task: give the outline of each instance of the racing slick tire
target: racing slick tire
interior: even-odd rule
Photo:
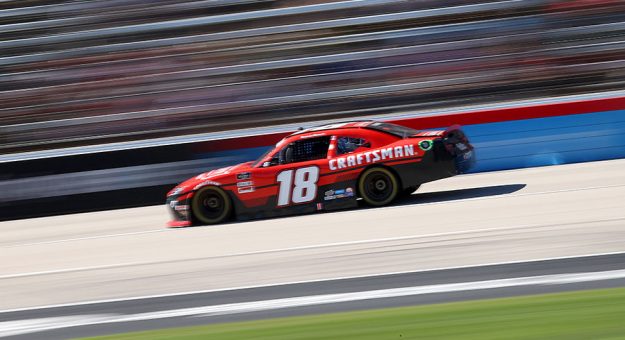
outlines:
[[[232,203],[230,198],[224,190],[218,187],[212,186],[208,186],[202,188],[196,192],[192,199],[191,206],[192,213],[195,219],[202,224],[206,224],[208,225],[221,223],[229,218],[232,212]]]
[[[373,206],[383,206],[393,201],[398,195],[400,191],[400,185],[395,175],[388,169],[380,167],[366,169],[359,178],[358,185],[359,194],[366,204]]]

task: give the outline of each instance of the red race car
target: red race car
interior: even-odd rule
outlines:
[[[412,193],[423,183],[445,178],[467,171],[474,163],[474,150],[459,125],[446,130],[420,131],[389,123],[370,121],[359,121],[320,126],[296,132],[284,138],[257,160],[203,173],[180,184],[167,194],[167,205],[174,219],[167,224],[174,227],[196,224],[218,224],[231,218],[246,219],[279,216],[356,207],[359,199],[372,206],[382,206],[390,203],[402,193]]]

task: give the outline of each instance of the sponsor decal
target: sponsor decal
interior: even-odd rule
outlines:
[[[247,187],[252,186],[254,185],[253,181],[245,181],[243,182],[237,182],[237,187]]]
[[[424,140],[420,142],[419,141],[419,146],[422,150],[427,151],[431,149],[433,145],[433,142],[430,140]]]
[[[178,201],[173,200],[169,202],[169,206],[173,209],[175,208],[178,203]]]
[[[414,146],[415,145],[409,144],[408,145],[398,146],[376,150],[363,152],[329,160],[329,166],[330,170],[338,170],[353,167],[364,164],[371,164],[390,159],[399,159],[415,155]]]
[[[187,205],[176,205],[174,208],[174,210],[179,211],[185,211],[189,209],[189,206]]]
[[[352,197],[354,196],[354,192],[352,188],[350,187],[349,187],[345,189],[345,194],[344,192],[343,197]]]
[[[239,187],[238,189],[238,193],[250,193],[255,191],[255,188],[253,187]]]
[[[204,181],[195,186],[193,190],[196,190],[202,187],[210,185],[217,186],[221,186],[221,183],[213,181]]]
[[[354,196],[354,193],[353,188],[349,187],[345,189],[343,189],[329,190],[325,192],[324,200],[331,200],[343,198],[352,197]]]
[[[238,173],[236,176],[237,180],[246,180],[251,178],[251,173],[249,172],[245,172],[241,173]]]
[[[317,206],[317,210],[322,210],[323,208],[323,203],[317,203],[316,206]]]

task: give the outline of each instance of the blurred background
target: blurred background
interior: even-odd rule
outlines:
[[[108,207],[161,203],[169,186],[197,173],[254,158],[282,136],[274,136],[259,144],[240,140],[229,145],[203,142],[227,131],[256,128],[255,133],[266,133],[269,126],[410,112],[608,91],[622,89],[625,81],[625,2],[616,0],[536,0],[476,1],[454,0],[363,0],[355,1],[275,0],[94,0],[88,1],[7,0],[0,2],[0,189],[1,218],[77,206]],[[97,193],[107,197],[83,196],[67,205],[69,196]],[[231,151],[243,145],[249,147],[244,151]],[[175,138],[160,144],[151,141]]]
[[[625,1],[621,0],[93,0],[0,0],[0,337],[21,333],[24,339],[63,339],[147,329],[290,315],[423,304],[625,286]],[[471,174],[429,184],[389,207],[182,229],[166,228],[165,194],[181,181],[204,172],[254,159],[299,127],[369,117],[421,129],[441,128],[460,123],[476,150],[477,163]],[[415,314],[375,314],[360,320],[332,315],[323,323],[304,322],[283,329],[273,338],[440,338],[505,339],[550,338],[569,339],[624,338],[625,288],[612,291],[595,291],[499,302],[476,301],[472,308],[436,305]],[[241,338],[272,338],[265,324],[259,324],[256,332],[234,325]],[[221,329],[210,339],[227,337]],[[156,339],[151,332],[135,338]],[[164,338],[181,337],[176,329]]]
[[[0,3],[0,150],[2,154],[62,147],[132,140],[344,117],[361,117],[374,114],[528,98],[547,97],[623,87],[624,69],[625,2],[616,0],[527,0],[521,1],[407,0],[318,1],[314,0],[106,0],[77,1],[17,0]]]

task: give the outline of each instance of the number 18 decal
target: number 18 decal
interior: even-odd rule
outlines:
[[[280,183],[277,204],[279,206],[285,206],[290,204],[291,202],[295,204],[309,202],[314,200],[316,196],[317,188],[316,184],[319,178],[319,168],[314,166],[295,169],[297,170],[286,170],[279,173],[277,177],[276,181]]]

